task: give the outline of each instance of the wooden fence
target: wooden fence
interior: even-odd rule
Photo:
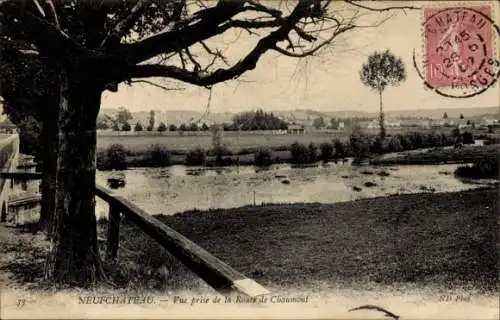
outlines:
[[[101,186],[96,186],[96,195],[105,201],[109,204],[109,214],[107,236],[107,259],[115,259],[117,255],[119,242],[119,231],[121,214],[135,224],[143,231],[154,239],[174,256],[206,282],[215,289],[222,294],[237,293],[253,297],[261,295],[269,294],[269,291],[251,279],[246,277],[196,244],[158,220],[123,197],[112,192]]]

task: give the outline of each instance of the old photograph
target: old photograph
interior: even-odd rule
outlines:
[[[500,4],[493,1],[215,0],[0,0],[0,318],[5,319],[434,319],[499,319],[499,291],[500,25]]]

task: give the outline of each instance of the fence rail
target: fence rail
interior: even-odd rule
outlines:
[[[96,186],[96,195],[108,203],[110,207],[108,223],[108,236],[107,259],[115,259],[117,254],[118,249],[120,218],[120,213],[122,214],[155,240],[212,287],[222,294],[235,293],[243,294],[252,297],[269,294],[269,291],[259,284],[243,275],[199,246],[138,207],[123,197],[112,192],[101,186]]]

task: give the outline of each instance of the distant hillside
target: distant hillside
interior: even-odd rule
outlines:
[[[410,110],[386,111],[386,118],[414,117],[415,118],[430,118],[437,119],[442,118],[445,111],[450,118],[458,118],[462,113],[465,118],[476,119],[480,119],[484,117],[491,117],[500,119],[500,107],[488,107],[484,108],[451,108]],[[226,112],[222,113],[210,113],[206,114],[201,111],[179,110],[155,110],[155,120],[156,124],[163,122],[167,124],[176,124],[187,123],[200,120],[203,122],[214,123],[232,122],[232,117],[237,113]],[[330,111],[325,112],[307,109],[299,109],[295,110],[272,110],[268,111],[285,120],[290,122],[297,121],[312,120],[320,116],[327,118],[355,118],[375,118],[379,115],[375,112],[367,112],[352,110]],[[131,123],[139,121],[145,126],[149,121],[149,111],[141,111],[137,112],[132,112],[133,119]],[[100,111],[101,115],[105,114],[114,118],[118,109],[105,108]]]
[[[467,118],[481,118],[487,116],[500,118],[500,107],[486,107],[484,108],[442,108],[430,109],[386,111],[386,117],[393,118],[407,117],[422,118],[430,118],[437,119],[442,118],[444,113],[446,112],[450,118],[459,118],[461,113]],[[331,111],[325,112],[321,112],[313,110],[295,110],[291,111],[276,111],[275,114],[282,115],[299,119],[315,118],[319,116],[339,118],[352,118],[356,117],[361,118],[376,118],[379,114],[376,112],[367,112],[352,110]]]
[[[387,116],[394,117],[419,117],[438,118],[442,118],[444,113],[446,112],[449,118],[459,118],[461,113],[466,118],[473,118],[480,117],[488,115],[493,115],[500,116],[500,107],[487,107],[485,108],[449,108],[422,110],[413,110],[391,111],[387,111]]]

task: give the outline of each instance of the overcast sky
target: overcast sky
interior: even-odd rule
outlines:
[[[266,110],[274,110],[313,109],[321,111],[354,110],[373,112],[378,111],[378,95],[360,83],[359,70],[369,54],[375,51],[389,49],[404,61],[407,71],[407,80],[398,87],[388,87],[384,93],[384,104],[386,110],[481,107],[499,106],[500,89],[498,84],[479,96],[466,99],[458,99],[446,98],[426,90],[413,67],[412,56],[414,48],[420,56],[423,43],[421,32],[421,13],[416,10],[397,13],[382,25],[376,28],[366,28],[352,32],[316,57],[301,60],[285,57],[273,51],[262,57],[256,69],[243,75],[239,81],[235,80],[215,85],[212,91],[211,112],[237,112],[259,108]],[[115,108],[124,106],[133,111],[157,109],[164,110],[188,110],[205,111],[209,94],[207,89],[183,84],[185,91],[166,91],[144,84],[136,84],[132,86],[121,85],[117,93],[105,92],[102,101],[102,108]],[[254,42],[241,40],[234,43],[229,50],[234,57],[243,57]]]

